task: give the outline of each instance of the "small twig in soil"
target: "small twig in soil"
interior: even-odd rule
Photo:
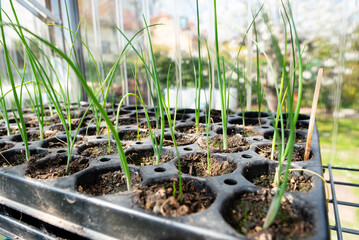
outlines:
[[[10,165],[8,166],[12,166],[12,165],[4,156],[0,151],[0,153],[1,157]]]
[[[67,146],[67,142],[64,141],[57,137],[55,137],[55,139],[62,143],[66,146]]]
[[[323,70],[321,67],[318,72],[317,80],[314,94],[313,99],[311,114],[309,126],[308,130],[308,134],[306,144],[305,152],[304,157],[304,161],[306,161],[308,160],[310,155],[310,151],[312,136],[314,125],[315,117],[317,106],[319,95],[322,77],[323,75]]]

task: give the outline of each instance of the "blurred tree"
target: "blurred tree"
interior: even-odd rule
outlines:
[[[351,108],[359,111],[359,61],[358,57],[354,57],[353,59],[346,59],[344,66],[343,83],[342,87],[341,102],[341,106],[345,108]],[[346,51],[346,53],[352,54],[359,56],[359,26],[357,26],[355,31],[349,36],[349,47]]]

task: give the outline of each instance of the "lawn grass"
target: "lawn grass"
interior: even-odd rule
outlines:
[[[333,118],[317,117],[317,126],[319,131],[321,152],[322,154],[322,161],[324,165],[331,164],[332,166],[336,166],[354,168],[359,168],[358,154],[359,152],[359,119],[355,118],[339,119],[338,132],[336,142],[336,155],[334,161],[330,162],[331,158],[333,135]],[[353,180],[359,181],[358,174],[354,175],[353,173]]]
[[[322,161],[323,165],[331,164],[332,166],[354,168],[359,168],[359,162],[358,158],[359,150],[359,118],[343,118],[339,119],[338,132],[336,140],[336,152],[334,160],[331,161],[333,135],[333,118],[323,117],[319,116],[317,119],[317,125],[319,132],[321,152]],[[346,207],[350,210],[356,211],[356,219],[347,219],[339,209],[341,219],[342,227],[358,229],[359,217],[359,209],[356,208]],[[334,178],[343,177],[348,181],[359,184],[359,176],[358,172],[346,171],[337,171],[333,171]],[[337,194],[337,199],[340,200],[359,203],[359,189],[352,187],[347,189],[352,192],[339,197]],[[356,239],[357,236],[349,234],[345,234],[344,239]],[[333,217],[330,215],[330,224],[333,225],[335,224]],[[332,238],[336,240],[335,232],[332,230]],[[330,208],[333,208],[330,203]]]

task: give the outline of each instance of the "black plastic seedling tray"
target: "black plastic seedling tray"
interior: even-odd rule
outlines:
[[[213,177],[194,177],[183,174],[184,181],[194,179],[198,186],[204,187],[215,196],[215,200],[209,208],[199,213],[177,218],[167,218],[151,214],[133,204],[131,192],[100,196],[90,196],[76,191],[79,185],[92,183],[99,174],[122,169],[118,155],[101,156],[96,159],[88,157],[89,167],[70,176],[47,180],[31,179],[25,175],[26,164],[0,168],[0,232],[6,233],[26,239],[54,239],[58,237],[72,239],[88,238],[93,239],[248,239],[232,228],[225,220],[232,202],[242,194],[248,192],[256,192],[259,188],[246,179],[274,171],[277,162],[265,158],[256,153],[257,146],[271,143],[270,137],[274,131],[268,114],[262,112],[261,125],[258,124],[257,112],[246,112],[246,124],[253,124],[252,129],[258,133],[245,139],[251,144],[249,150],[233,153],[213,153],[218,157],[235,163],[237,167],[235,171],[229,174]],[[309,239],[329,239],[329,233],[325,193],[323,183],[318,177],[312,176],[313,186],[309,192],[305,193],[290,192],[285,195],[292,199],[295,206],[307,215],[308,220],[314,225],[314,233]],[[176,167],[177,159],[175,158],[169,162],[163,164],[150,166],[130,166],[131,171],[139,173],[143,180],[142,184],[168,180],[179,175]],[[322,175],[321,160],[317,129],[314,128],[311,150],[312,158],[305,162],[293,162],[291,168],[307,169]],[[33,152],[43,153],[44,158],[39,161],[50,161],[58,154],[66,156],[66,148],[47,149],[48,142],[63,139],[64,133],[60,131],[55,137],[39,141],[32,141],[30,147]],[[0,139],[0,143],[10,143],[13,147],[0,153],[9,159],[22,149],[23,145],[18,135],[7,137],[3,135]],[[194,124],[194,114],[192,109],[179,109],[176,130]],[[152,151],[150,139],[139,141],[124,141],[124,145],[128,147],[125,151]],[[240,112],[232,112],[229,116],[229,130],[235,133],[239,132],[242,119]],[[309,115],[299,115],[297,136],[306,136],[309,119]],[[198,144],[198,140],[191,144],[179,147],[181,156],[194,152],[205,152]],[[135,106],[122,107],[121,119],[129,119],[135,116]],[[86,136],[86,141],[91,144],[106,141],[107,135]],[[137,125],[120,125],[120,133],[124,134],[137,129]],[[221,132],[221,122],[214,122],[211,127],[211,137]],[[78,137],[83,138],[93,130],[93,126],[82,128]],[[166,146],[163,150],[174,154],[174,148]],[[75,157],[81,149],[80,145],[73,153]],[[295,144],[296,147],[304,145],[305,141]],[[36,127],[29,132],[37,132]],[[45,131],[52,127],[47,126]],[[144,123],[144,118],[139,121]]]

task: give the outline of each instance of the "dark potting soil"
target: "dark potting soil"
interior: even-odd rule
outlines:
[[[118,122],[119,126],[128,125],[137,125],[137,119],[132,117],[129,117],[125,118],[119,118]],[[114,124],[116,124],[116,118],[114,118],[113,121]],[[139,118],[138,121],[139,122],[140,122],[143,120]]]
[[[2,154],[0,154],[0,167],[9,167],[18,165],[22,164],[26,162],[26,157],[25,152],[19,153],[18,152],[11,155],[11,158],[7,158]],[[35,161],[45,156],[45,154],[41,153],[39,154],[34,154],[30,155],[29,161]]]
[[[45,139],[48,138],[56,136],[57,132],[58,131],[45,131],[44,133],[44,137]]]
[[[3,151],[7,150],[13,147],[14,145],[15,144],[5,143],[0,143],[0,153]]]
[[[306,142],[306,137],[307,137],[305,133],[305,135],[297,134],[296,133],[295,142],[296,143],[301,143]],[[269,134],[264,134],[265,138],[269,140],[273,140],[273,134],[272,132]],[[286,137],[285,135],[285,141],[287,144],[288,139],[287,135]],[[277,138],[278,140],[278,137]]]
[[[234,122],[236,123],[231,123],[236,126],[241,127],[246,126],[244,127],[260,126],[266,122],[262,120],[263,119],[256,117],[258,118],[246,119],[245,118],[244,124],[243,126],[243,121],[242,119],[237,121]],[[240,116],[242,116],[241,114]]]
[[[18,134],[20,133],[17,127],[11,127],[10,130],[10,135]],[[8,133],[6,127],[4,127],[0,129],[0,136],[7,136]]]
[[[193,134],[197,133],[196,131],[196,127],[194,123],[193,125],[184,126],[180,126],[176,128],[176,131],[179,132],[189,134]],[[206,126],[201,124],[200,125],[198,130],[198,133],[204,133],[206,132]]]
[[[121,141],[139,141],[150,137],[150,133],[147,131],[139,131],[138,135],[136,130],[131,130],[129,131],[120,132],[119,136]]]
[[[90,128],[86,129],[83,133],[83,135],[87,136],[102,135],[107,135],[108,133],[108,131],[106,127],[101,127],[103,128],[99,128],[98,134],[96,131],[97,131],[96,128]]]
[[[188,135],[176,135],[176,140],[177,146],[181,146],[188,145],[192,144],[197,140],[198,136]],[[174,146],[173,142],[172,137],[167,138],[169,139],[164,139],[163,144],[163,146]],[[158,138],[158,142],[160,140],[159,136]]]
[[[66,148],[67,146],[67,140],[65,139],[63,140],[58,138],[54,138],[56,139],[47,142],[43,147],[50,149]]]
[[[210,112],[210,117],[212,122],[216,123],[218,122],[222,122],[222,119],[221,110],[217,110],[213,109]],[[205,122],[205,118],[203,118],[203,120],[204,122],[200,122],[202,123],[206,123]]]
[[[297,122],[296,129],[297,130],[304,130],[308,129],[309,125],[309,123],[307,122]],[[289,129],[289,126],[288,126],[286,121],[285,120],[283,125],[285,129]],[[278,129],[282,128],[281,127],[281,123],[279,120],[278,125]],[[272,126],[275,126],[275,124],[271,123]]]
[[[161,120],[159,120],[159,127],[157,128],[157,125],[155,120],[151,120],[153,121],[150,121],[152,130],[153,129],[161,129]],[[147,121],[145,121],[141,123],[140,126],[142,128],[148,129],[148,125]],[[168,128],[169,127],[168,122],[166,119],[165,124],[165,128]],[[173,122],[172,123],[173,125]]]
[[[247,142],[246,139],[239,135],[234,135],[227,138],[228,143],[228,147],[225,151],[223,148],[223,136],[224,135],[218,134],[213,137],[209,138],[209,148],[210,152],[231,153],[245,151],[249,149],[251,144]],[[201,148],[206,150],[207,148],[206,141],[206,137],[203,137],[199,139],[198,144]]]
[[[197,183],[192,180],[183,182],[183,197],[181,202],[180,200],[179,193],[178,180],[177,178],[173,178],[169,181],[157,183],[147,186],[138,185],[135,189],[132,199],[134,204],[138,205],[142,208],[149,212],[167,217],[178,217],[195,213],[200,212],[206,209],[214,202],[215,198],[213,194],[209,190],[204,187],[200,187],[199,189],[195,189]]]
[[[3,128],[1,128],[0,131],[0,136],[6,136],[7,135],[7,131],[5,127]]]
[[[81,125],[82,126],[79,126],[80,122],[80,120],[76,120],[71,123],[71,130],[76,130],[78,127],[86,127],[86,125],[83,121]],[[63,125],[64,124],[57,124],[52,126],[51,125],[50,130],[55,131],[65,131],[65,129]],[[69,127],[69,126],[70,125],[66,126]]]
[[[38,121],[36,120],[31,120],[33,121],[29,121],[25,123],[26,127],[29,128],[35,128],[39,126]]]
[[[32,133],[28,133],[28,141],[30,142],[34,141],[38,141],[41,140],[40,136],[40,132],[30,132]],[[46,139],[54,136],[58,133],[54,131],[47,131],[43,133],[43,138]]]
[[[313,234],[313,225],[305,218],[305,214],[300,212],[292,206],[287,198],[283,199],[277,215],[275,219],[269,228],[264,229],[262,227],[264,223],[265,217],[273,198],[269,191],[260,191],[257,193],[251,193],[243,194],[239,199],[235,200],[229,213],[225,216],[228,223],[238,232],[245,235],[250,238],[263,240],[262,239],[284,240],[289,239],[305,239]]]
[[[312,187],[312,182],[311,177],[306,177],[302,175],[296,176],[290,173],[288,176],[288,180],[286,188],[287,193],[288,192],[308,192]],[[260,187],[265,188],[271,188],[275,187],[273,184],[273,182],[275,174],[270,174],[268,175],[262,175],[252,180],[253,184]],[[284,175],[282,175],[280,180],[283,180]]]
[[[156,163],[156,157],[153,152],[154,151],[140,151],[138,152],[134,152],[127,154],[126,153],[126,157],[128,164],[140,166],[144,166],[155,165]],[[159,161],[159,164],[167,162],[173,159],[175,155],[171,154],[162,154]]]
[[[80,152],[80,155],[88,157],[96,158],[100,156],[110,155],[118,153],[116,143],[112,142],[110,146],[110,152],[109,154],[108,147],[108,142],[103,142],[95,145],[91,144],[90,144],[88,148],[86,148]]]
[[[211,176],[218,176],[230,173],[234,171],[237,167],[235,163],[225,160],[219,161],[214,157],[210,155],[210,164],[211,174],[209,175],[208,171],[207,158],[207,154],[203,153],[192,153],[181,157],[181,169],[182,173],[188,174],[192,176],[208,177]]]
[[[71,159],[68,170],[66,173],[67,157],[61,157],[60,155],[56,155],[56,156],[45,161],[36,161],[36,159],[31,160],[27,162],[26,170],[25,174],[29,177],[39,179],[50,179],[57,178],[73,174],[82,170],[89,166],[89,161],[85,157],[75,158]]]
[[[55,124],[61,123],[60,117],[57,115],[53,115],[55,116],[51,116],[47,118],[48,119],[44,121],[44,125],[47,126]]]
[[[305,150],[305,146],[301,146],[299,147],[295,147],[293,150],[292,158],[292,162],[301,161],[303,161],[304,157]],[[257,146],[256,150],[255,151],[261,156],[269,159],[271,154],[272,146],[273,145],[263,145],[261,146]],[[278,150],[276,149],[274,153],[273,160],[278,161]],[[309,158],[310,159],[313,157],[311,152]]]
[[[251,128],[252,127],[242,127],[239,129],[239,133],[244,137],[251,137],[259,135],[259,133]]]
[[[86,185],[81,185],[77,187],[78,191],[86,194],[98,196],[103,195],[109,194],[113,194],[127,191],[127,184],[125,174],[118,170],[119,171],[110,172],[99,175],[96,179],[94,183]],[[141,182],[142,180],[138,173],[131,173],[131,186],[135,186]]]

